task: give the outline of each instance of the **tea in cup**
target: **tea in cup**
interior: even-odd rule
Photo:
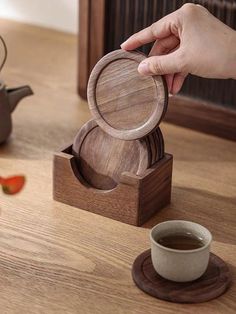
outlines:
[[[206,270],[208,265],[210,252],[210,246],[212,239],[211,233],[204,227],[199,224],[193,222],[181,220],[173,220],[171,221],[167,221],[156,225],[150,232],[151,248],[151,255],[153,266],[157,273],[166,279],[178,282],[185,282],[192,281],[202,276]]]

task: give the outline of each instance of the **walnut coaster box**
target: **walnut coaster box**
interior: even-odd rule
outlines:
[[[99,190],[88,186],[81,175],[78,169],[75,158],[72,154],[72,146],[69,146],[60,152],[54,154],[53,169],[53,194],[54,200],[120,221],[126,223],[137,226],[141,225],[145,222],[159,210],[170,203],[171,195],[172,166],[173,160],[172,155],[166,154],[163,158],[150,168],[141,176],[137,176],[131,173],[123,173],[120,181],[114,189],[110,190]]]
[[[162,208],[170,203],[173,159],[172,155],[165,153],[163,136],[159,126],[166,112],[168,103],[168,94],[165,80],[162,76],[144,77],[140,75],[137,70],[138,65],[146,56],[136,52],[125,52],[121,50],[117,50],[103,57],[97,64],[91,73],[88,88],[88,101],[93,120],[89,121],[80,128],[71,145],[54,154],[53,169],[53,194],[54,200],[82,209],[130,224],[140,226]]]

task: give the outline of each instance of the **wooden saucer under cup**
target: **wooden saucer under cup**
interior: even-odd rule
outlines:
[[[216,298],[223,294],[228,288],[230,284],[230,273],[228,267],[224,261],[213,253],[210,253],[210,257],[208,267],[205,273],[199,279],[189,282],[176,282],[165,279],[156,272],[152,264],[151,255],[151,250],[149,249],[138,256],[135,260],[132,267],[132,276],[134,281],[138,288],[139,288],[148,294],[159,299],[177,303],[199,303],[211,300]]]

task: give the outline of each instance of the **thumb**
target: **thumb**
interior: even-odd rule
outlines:
[[[160,75],[177,73],[182,71],[180,59],[180,54],[179,50],[177,50],[173,52],[165,55],[156,56],[152,56],[148,58],[147,58],[140,63],[138,69],[139,73],[143,75]]]

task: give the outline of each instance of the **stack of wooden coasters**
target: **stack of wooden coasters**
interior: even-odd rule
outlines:
[[[162,134],[159,128],[142,139],[126,141],[115,138],[104,132],[102,128],[98,126],[95,120],[89,120],[80,130],[76,136],[72,147],[72,151],[77,161],[77,165],[82,176],[89,185],[95,188],[103,190],[109,190],[114,188],[119,182],[123,172],[129,172],[134,174],[141,175],[149,168],[164,157],[164,143]]]
[[[135,225],[140,225],[161,208],[169,203],[171,194],[172,156],[165,153],[163,136],[159,126],[167,110],[168,96],[166,84],[161,76],[146,77],[139,75],[137,68],[139,63],[146,57],[138,52],[128,52],[117,50],[103,57],[96,65],[91,73],[88,85],[88,101],[90,110],[94,119],[87,122],[78,132],[71,147],[66,148],[62,153],[55,154],[54,165],[54,198],[59,201]]]

